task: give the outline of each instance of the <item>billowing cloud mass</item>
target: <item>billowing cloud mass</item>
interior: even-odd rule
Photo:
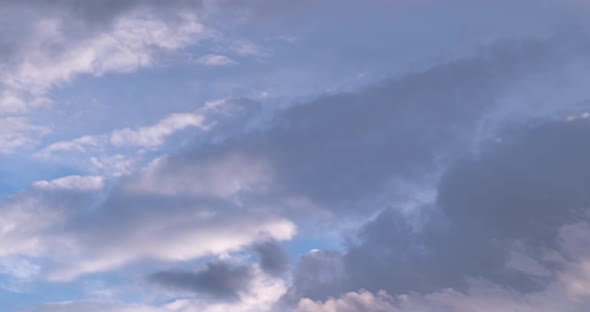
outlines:
[[[590,255],[587,250],[590,234],[590,75],[590,5],[584,1],[420,1],[174,1],[127,0],[95,2],[57,1],[4,1],[0,3],[0,277],[0,310],[11,312],[113,311],[118,312],[410,312],[587,311],[590,307]]]
[[[359,287],[373,291],[386,290],[393,293],[428,292],[444,289],[468,290],[470,279],[483,279],[525,293],[538,290],[554,277],[554,270],[562,265],[560,232],[566,226],[587,220],[588,198],[585,191],[588,174],[581,166],[589,153],[583,142],[590,131],[587,121],[571,121],[559,120],[509,131],[476,155],[460,159],[445,172],[439,181],[436,200],[423,208],[425,217],[419,225],[410,224],[395,206],[385,210],[363,227],[346,252],[331,259],[343,267],[339,272],[335,272],[328,283],[334,283],[334,289],[316,282],[316,271],[325,265],[327,273],[334,269],[327,254],[311,253],[298,269],[300,275],[294,288],[312,297],[335,295],[326,292],[343,290],[352,291]]]

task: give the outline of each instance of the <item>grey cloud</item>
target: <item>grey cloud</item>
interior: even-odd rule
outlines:
[[[501,42],[468,59],[458,60],[363,89],[358,92],[324,96],[277,113],[270,126],[216,142],[197,145],[192,151],[169,158],[154,174],[155,188],[165,176],[170,185],[178,184],[175,175],[200,166],[208,167],[229,156],[236,155],[270,164],[273,182],[269,188],[253,195],[250,189],[218,193],[233,196],[230,201],[199,191],[197,197],[125,193],[125,178],[99,206],[77,213],[51,233],[73,238],[84,255],[81,264],[97,271],[108,270],[140,258],[180,260],[216,252],[215,245],[190,254],[173,255],[174,251],[194,248],[183,235],[192,233],[190,238],[203,237],[196,229],[206,228],[208,239],[224,237],[226,229],[245,229],[234,233],[231,248],[242,247],[267,234],[257,225],[272,223],[275,219],[257,210],[259,202],[271,201],[272,209],[280,209],[274,200],[283,196],[302,195],[337,213],[363,214],[381,209],[379,205],[362,205],[360,200],[381,193],[390,180],[418,176],[437,168],[440,162],[457,162],[457,151],[468,149],[486,117],[500,109],[502,97],[513,85],[531,78],[552,74],[555,70],[588,52],[587,38]],[[424,232],[415,233],[395,210],[387,210],[362,229],[358,239],[343,256],[335,252],[317,251],[303,258],[296,269],[294,292],[298,295],[321,297],[363,287],[373,290],[384,288],[394,292],[413,290],[425,291],[438,287],[462,287],[467,276],[480,276],[530,290],[539,284],[504,268],[507,245],[522,238],[534,246],[547,247],[559,226],[570,221],[578,212],[577,207],[587,204],[581,190],[568,181],[556,180],[557,190],[547,177],[564,180],[571,177],[583,186],[587,179],[573,170],[583,166],[582,158],[567,159],[573,168],[551,167],[565,150],[569,156],[586,155],[581,139],[587,130],[563,130],[583,122],[574,122],[565,126],[558,122],[552,130],[541,127],[525,130],[523,136],[493,147],[482,154],[462,160],[444,174],[434,208],[438,210],[427,222]],[[261,266],[271,272],[278,272],[282,257],[271,249],[261,252]],[[203,280],[200,270],[184,280],[179,272],[163,275],[188,287],[190,279]],[[127,257],[114,265],[94,262],[82,263],[87,258],[111,259],[114,255]],[[567,196],[566,211],[557,213],[544,203],[560,203]],[[197,185],[197,177],[185,176],[182,185]],[[163,255],[173,241],[181,247]],[[528,170],[511,180],[521,165]],[[249,186],[239,180],[224,185]],[[532,197],[538,193],[551,197],[545,200]],[[552,141],[548,149],[541,141],[547,137]],[[65,273],[70,278],[87,272]],[[198,190],[210,190],[211,185],[206,184]],[[534,157],[527,157],[530,150],[537,151]],[[561,141],[562,136],[573,140]],[[539,216],[529,219],[531,213]]]
[[[208,295],[223,299],[238,299],[241,292],[247,291],[254,274],[251,268],[246,266],[233,266],[227,263],[221,262],[212,262],[207,264],[206,268],[196,271],[177,270],[173,271],[162,271],[154,273],[147,278],[151,282],[170,289],[190,292]]]
[[[278,242],[274,241],[267,241],[256,244],[253,249],[260,259],[260,266],[263,271],[271,275],[275,276],[279,276],[286,272],[289,268],[289,259],[286,253],[279,244]]]
[[[438,196],[432,207],[426,208],[429,213],[423,229],[418,232],[407,222],[407,218],[394,208],[386,210],[362,228],[343,256],[336,261],[342,261],[345,274],[335,279],[339,282],[323,288],[323,293],[313,292],[309,281],[296,276],[293,291],[312,298],[319,298],[364,288],[375,292],[384,289],[394,294],[416,291],[429,292],[444,288],[452,288],[463,291],[467,290],[469,279],[482,278],[507,288],[527,292],[535,292],[543,288],[552,275],[534,274],[533,270],[517,270],[508,266],[509,256],[517,242],[527,246],[527,253],[547,272],[560,272],[561,264],[545,255],[550,251],[563,252],[559,245],[559,231],[565,225],[588,219],[590,172],[586,164],[590,156],[590,147],[586,142],[590,132],[590,124],[587,120],[561,121],[539,121],[502,132],[501,141],[487,145],[480,153],[459,160],[445,172],[438,186]],[[295,273],[304,276],[312,274],[302,261]],[[324,270],[331,270],[331,266],[325,266]]]
[[[326,298],[346,291],[346,287],[345,280],[347,272],[343,260],[343,254],[337,251],[327,250],[314,250],[308,254],[300,257],[293,272],[293,287],[287,295],[287,299],[297,299],[301,297],[318,298]]]
[[[491,283],[482,279],[472,281],[468,290],[462,292],[447,288],[438,290],[424,294],[416,293],[409,293],[401,295],[391,295],[384,291],[373,293],[363,290],[343,294],[338,298],[332,297],[322,303],[306,299],[299,300],[297,311],[319,312],[324,311],[383,311],[397,312],[408,311],[451,311],[455,312],[474,311],[525,311],[587,311],[590,303],[587,290],[590,280],[588,274],[584,272],[584,265],[588,260],[587,247],[590,228],[588,222],[577,222],[559,228],[559,249],[562,255],[567,255],[567,259],[558,260],[562,266],[552,279],[546,282],[543,290],[527,293],[517,293],[507,285]]]
[[[190,152],[176,156],[163,171],[180,171],[217,158],[232,155],[243,155],[268,162],[273,169],[274,195],[302,195],[326,208],[340,211],[359,212],[372,208],[358,205],[359,201],[382,191],[388,182],[415,177],[434,171],[440,163],[452,160],[458,150],[463,150],[479,140],[478,135],[487,117],[502,109],[502,99],[514,85],[537,76],[544,77],[579,58],[588,50],[587,40],[582,37],[575,40],[568,38],[553,38],[549,40],[500,42],[486,49],[476,56],[432,67],[431,69],[384,81],[356,92],[323,96],[315,100],[297,105],[277,113],[272,121],[265,128],[228,138],[221,142],[199,145]]]
[[[186,260],[248,246],[270,235],[279,240],[292,238],[294,229],[290,222],[276,217],[283,197],[302,195],[340,214],[362,214],[384,208],[379,205],[358,205],[363,198],[379,194],[390,180],[420,175],[435,168],[441,159],[452,161],[457,150],[465,150],[485,117],[501,105],[497,102],[507,87],[532,76],[545,75],[587,50],[585,41],[549,40],[501,43],[473,58],[436,66],[429,70],[386,81],[355,93],[325,96],[313,101],[296,105],[277,114],[269,125],[212,143],[200,142],[193,150],[169,158],[152,173],[155,190],[164,182],[171,185],[198,185],[197,196],[170,192],[163,194],[128,192],[127,186],[137,175],[123,179],[95,205],[75,212],[49,231],[41,233],[50,238],[69,238],[77,250],[69,250],[74,256],[53,257],[60,269],[52,274],[54,279],[69,280],[86,273],[113,270],[130,262],[148,258],[167,261]],[[425,276],[413,281],[409,268],[402,279],[390,267],[391,263],[430,263],[432,257],[421,257],[424,252],[439,252],[436,241],[453,242],[452,235],[461,236],[462,232],[435,230],[445,224],[437,221],[432,229],[416,238],[387,220],[398,217],[387,212],[365,228],[365,243],[353,247],[344,259],[343,265],[350,266],[364,262],[355,258],[365,258],[370,264],[351,273],[351,279],[360,279],[368,288],[382,286],[404,288],[400,284],[390,285],[387,281],[405,279],[409,288],[420,289],[428,285],[459,284],[453,272],[432,272],[419,268],[414,276]],[[254,189],[232,170],[220,165],[210,176],[220,178],[220,186],[240,186],[237,190],[210,192],[217,188],[201,175],[174,180],[174,176],[203,166],[208,168],[233,155],[252,164],[257,160],[270,167],[268,181],[266,169],[259,172],[262,179],[253,181]],[[396,229],[395,243],[407,247],[409,256],[394,259],[389,265],[377,259],[373,264],[370,255],[397,255],[388,248],[389,229]],[[495,268],[503,260],[491,257],[482,264],[472,263],[465,268],[475,273],[486,263]],[[470,246],[479,252],[495,249],[494,243],[488,247]],[[331,288],[325,287],[316,294],[330,294]],[[454,198],[441,193],[441,203]],[[449,250],[461,250],[459,245],[448,245]],[[441,261],[455,263],[453,258],[446,259],[441,255]],[[297,206],[290,213],[302,215]],[[305,289],[305,277],[297,289]],[[457,228],[470,226],[465,220]],[[354,287],[344,282],[339,287]],[[456,209],[445,205],[443,211]],[[427,247],[413,243],[416,239]],[[310,256],[310,264],[318,259]],[[257,188],[260,180],[265,187]],[[364,268],[376,268],[367,273]]]

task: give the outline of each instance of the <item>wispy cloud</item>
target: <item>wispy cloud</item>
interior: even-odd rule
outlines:
[[[210,54],[200,57],[196,60],[198,64],[210,66],[223,66],[236,64],[236,62],[230,58],[223,55]]]

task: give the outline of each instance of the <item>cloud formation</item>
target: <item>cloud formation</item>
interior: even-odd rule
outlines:
[[[44,16],[43,12],[33,12],[43,16],[35,22],[30,27],[30,34],[21,41],[18,49],[27,50],[27,59],[19,60],[16,55],[6,56],[11,61],[4,63],[9,66],[0,80],[2,89],[0,95],[1,111],[6,113],[23,112],[35,107],[49,104],[51,101],[46,95],[51,88],[66,83],[80,74],[102,75],[109,72],[129,72],[152,64],[154,55],[157,49],[174,50],[193,42],[204,30],[194,15],[188,13],[171,20],[160,20],[147,8],[142,10],[138,9],[131,14],[118,15],[112,19],[108,32],[94,32],[90,29],[84,40],[78,40],[75,32],[76,23],[82,21],[74,19],[67,19],[67,16],[53,15]],[[8,6],[10,10],[26,10],[25,6]]]
[[[378,1],[369,3],[350,1],[181,1],[170,3],[148,0],[106,1],[100,5],[60,1],[6,1],[0,4],[0,204],[0,301],[8,311],[244,312],[453,311],[586,311],[588,306],[588,209],[590,120],[588,6],[581,1],[452,1],[452,5],[433,2]]]
[[[518,292],[506,285],[490,283],[484,280],[473,280],[467,292],[461,292],[453,289],[447,288],[423,294],[413,292],[406,294],[394,296],[382,291],[373,293],[365,290],[345,293],[336,298],[330,298],[324,301],[315,301],[305,298],[299,301],[296,311],[303,312],[340,312],[357,311],[402,312],[410,311],[425,312],[437,310],[458,312],[475,311],[487,312],[500,311],[585,311],[590,303],[588,295],[588,274],[584,268],[588,261],[588,254],[584,251],[583,244],[587,243],[588,223],[582,222],[562,227],[558,236],[561,242],[560,250],[564,252],[565,258],[560,259],[562,265],[561,270],[541,291],[523,294]]]

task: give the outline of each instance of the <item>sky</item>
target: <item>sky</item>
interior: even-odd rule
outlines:
[[[584,312],[590,310],[590,81],[590,2],[586,0],[316,0],[182,0],[168,1],[146,0],[0,0],[0,312],[447,312]]]

